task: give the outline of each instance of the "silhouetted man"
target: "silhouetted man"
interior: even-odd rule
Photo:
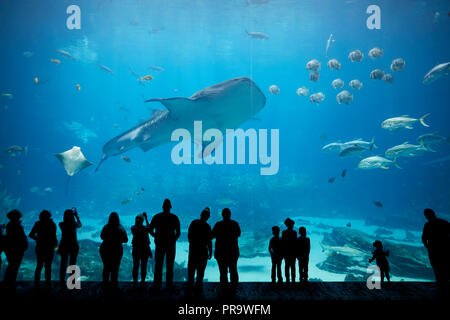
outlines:
[[[296,250],[297,244],[297,232],[293,228],[295,223],[292,219],[288,218],[284,222],[287,228],[287,230],[282,231],[283,256],[285,261],[285,271],[286,283],[292,282],[293,284],[295,281],[295,267],[297,254]]]
[[[178,217],[170,212],[172,207],[169,199],[165,199],[163,205],[163,212],[156,214],[152,219],[149,227],[150,233],[155,239],[155,260],[154,283],[154,288],[159,291],[162,281],[162,273],[164,258],[166,256],[166,285],[168,289],[172,288],[173,280],[173,272],[176,250],[176,242],[180,235],[180,223]]]
[[[299,277],[300,283],[308,283],[308,269],[310,249],[310,239],[306,235],[306,227],[299,227],[299,236],[297,240],[297,256],[299,267]]]
[[[197,272],[196,285],[196,290],[199,295],[202,292],[203,278],[208,259],[211,259],[212,251],[211,228],[207,221],[210,216],[210,209],[207,207],[201,212],[200,219],[193,220],[188,229],[189,250],[188,271],[188,290],[193,289],[195,272]]]
[[[447,290],[449,277],[448,273],[450,269],[449,260],[449,230],[449,223],[445,220],[436,217],[435,212],[431,209],[428,208],[424,210],[424,214],[428,222],[425,223],[422,235],[422,241],[427,249],[429,255],[430,263],[433,268],[435,274],[437,289]]]
[[[54,250],[57,244],[56,230],[57,231],[56,225],[51,218],[51,213],[45,209],[40,213],[39,220],[34,225],[29,235],[30,238],[36,241],[36,245],[35,250],[37,259],[35,273],[35,286],[39,287],[42,268],[45,266],[45,278],[47,286],[49,287],[51,283],[51,270],[54,252]]]
[[[5,246],[5,251],[8,263],[4,276],[5,285],[11,289],[15,289],[17,275],[25,252],[28,246],[27,238],[22,227],[21,222],[22,214],[17,210],[13,210],[7,213],[7,218],[11,221],[6,225]]]
[[[272,284],[275,284],[278,277],[278,283],[283,283],[281,267],[283,257],[282,252],[282,245],[280,237],[280,228],[277,226],[272,226],[272,232],[273,236],[270,240],[269,245],[269,251],[271,258],[272,263],[271,276]]]
[[[226,293],[228,289],[228,271],[230,274],[231,289],[235,291],[237,287],[238,281],[237,261],[239,256],[239,252],[238,239],[241,235],[241,231],[239,225],[236,221],[230,219],[231,215],[231,210],[225,207],[222,211],[223,220],[216,223],[212,231],[212,239],[216,238],[215,245],[215,250],[214,255],[218,263],[220,274],[220,280],[222,291]]]

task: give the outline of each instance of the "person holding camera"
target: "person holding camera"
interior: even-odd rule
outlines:
[[[77,233],[76,229],[80,228],[82,225],[75,207],[65,210],[63,220],[59,225],[62,234],[58,251],[61,257],[60,276],[60,283],[63,288],[65,285],[65,280],[67,265],[76,265],[79,249],[77,237]]]

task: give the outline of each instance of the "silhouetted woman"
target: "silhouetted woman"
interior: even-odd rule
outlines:
[[[40,213],[39,220],[34,225],[29,235],[30,238],[36,241],[36,246],[35,250],[37,259],[35,273],[35,285],[39,287],[42,268],[45,264],[45,278],[47,286],[50,286],[51,282],[51,267],[55,248],[57,244],[56,229],[56,225],[51,218],[51,212],[44,210]]]
[[[141,267],[141,283],[144,284],[146,279],[148,258],[152,256],[150,245],[149,232],[150,232],[148,219],[147,218],[147,214],[145,213],[137,215],[135,221],[135,225],[131,227],[131,231],[133,235],[132,243],[133,271],[133,277],[134,285],[136,286],[138,281],[139,267]],[[144,226],[143,224],[145,219],[146,225]]]
[[[65,286],[65,279],[68,261],[70,265],[76,265],[77,258],[79,250],[79,245],[78,245],[76,229],[81,227],[81,222],[78,215],[76,208],[65,210],[63,220],[64,221],[59,223],[62,235],[58,251],[61,257],[60,276],[60,282],[61,286]]]
[[[7,213],[7,218],[11,221],[6,225],[5,246],[5,253],[8,261],[8,265],[5,272],[4,277],[5,285],[11,288],[15,288],[16,280],[18,272],[24,253],[28,247],[27,238],[22,227],[21,222],[22,214],[17,210],[13,210]]]
[[[123,249],[122,244],[128,242],[126,231],[120,223],[119,217],[116,212],[112,212],[109,217],[109,221],[103,228],[101,234],[101,238],[103,241],[100,247],[100,254],[104,265],[103,272],[103,284],[105,288],[107,288],[110,280],[113,288],[118,288],[118,276],[121,259],[123,255]]]

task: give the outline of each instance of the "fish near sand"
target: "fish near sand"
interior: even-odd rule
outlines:
[[[223,132],[227,129],[237,128],[245,122],[253,118],[265,106],[266,98],[261,90],[249,77],[239,77],[216,84],[196,92],[191,97],[157,98],[147,100],[146,102],[159,102],[165,106],[167,110],[158,109],[154,110],[149,120],[145,121],[112,139],[103,146],[103,157],[96,170],[109,157],[119,155],[138,146],[145,152],[164,144],[170,143],[172,132],[177,129],[184,128],[193,135],[193,121],[202,121],[202,127],[204,131],[211,128],[215,128]]]
[[[427,118],[430,114],[430,113],[423,115],[420,119],[411,118],[407,115],[387,119],[382,122],[381,127],[390,131],[395,131],[401,128],[412,129],[413,129],[413,124],[417,122],[419,122],[425,127],[429,127],[429,125],[424,122],[425,118]]]

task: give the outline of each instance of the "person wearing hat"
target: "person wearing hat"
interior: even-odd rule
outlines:
[[[154,290],[159,291],[162,281],[162,273],[164,258],[166,258],[166,285],[169,290],[173,287],[173,270],[176,252],[176,242],[180,235],[180,222],[177,216],[169,211],[172,207],[169,199],[165,199],[162,206],[163,210],[162,212],[155,215],[152,219],[149,227],[150,233],[155,239],[155,259],[154,282]]]
[[[5,244],[5,253],[8,261],[8,265],[5,272],[4,277],[4,282],[7,287],[11,288],[15,288],[16,280],[20,265],[22,261],[24,253],[28,247],[27,238],[21,223],[22,214],[17,210],[13,210],[7,213],[7,218],[10,220],[6,227]]]
[[[45,266],[45,278],[47,286],[50,286],[51,282],[51,269],[53,258],[55,248],[57,244],[57,238],[56,233],[57,229],[56,225],[51,218],[51,212],[44,210],[40,213],[39,220],[34,225],[29,235],[30,238],[36,241],[36,246],[35,250],[37,259],[35,273],[35,286],[39,286],[42,268]]]
[[[297,254],[296,250],[297,238],[297,232],[293,228],[295,223],[292,219],[288,218],[284,221],[287,229],[282,232],[282,236],[281,238],[283,250],[283,255],[285,263],[285,276],[287,285],[290,282],[294,283],[295,281],[296,270],[295,269]]]
[[[201,213],[200,218],[192,221],[188,230],[189,251],[188,266],[188,291],[193,290],[195,273],[197,273],[196,284],[196,293],[201,294],[202,292],[203,278],[208,259],[211,259],[212,253],[211,226],[207,222],[210,216],[210,210],[207,206]]]

